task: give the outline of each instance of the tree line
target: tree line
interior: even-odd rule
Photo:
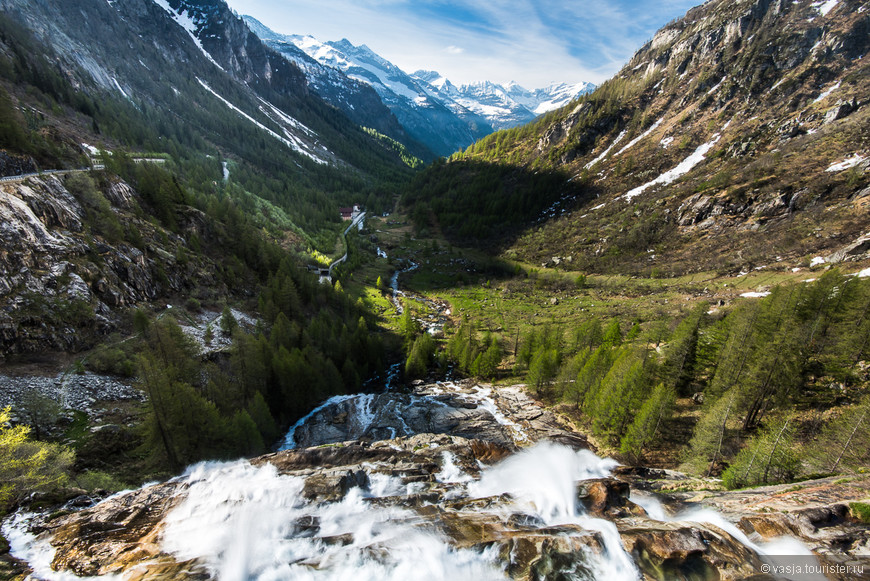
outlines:
[[[570,329],[554,324],[542,324],[514,337],[479,332],[467,318],[453,331],[443,350],[451,362],[464,373],[482,378],[522,374],[530,390],[573,407],[599,441],[634,462],[641,462],[649,451],[663,444],[675,421],[692,421],[676,417],[678,399],[700,410],[690,441],[680,443],[683,468],[698,475],[720,476],[729,488],[788,481],[807,475],[857,470],[870,464],[870,398],[862,365],[870,353],[870,281],[831,270],[814,281],[779,286],[763,299],[740,300],[731,311],[721,315],[703,304],[684,315],[674,326],[662,321],[635,322],[625,330],[619,320],[601,321],[592,318]],[[513,370],[504,367],[511,348],[515,356]]]

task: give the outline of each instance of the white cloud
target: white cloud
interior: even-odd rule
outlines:
[[[423,69],[436,70],[458,85],[484,79],[500,82],[514,80],[529,88],[543,87],[553,81],[566,82],[592,81],[598,83],[613,75],[658,28],[700,0],[586,0],[580,2],[565,2],[561,0],[452,0],[445,2],[422,2],[416,0],[239,0],[227,0],[239,14],[250,14],[278,32],[289,34],[310,34],[321,40],[336,40],[346,38],[355,44],[365,44],[407,72]]]

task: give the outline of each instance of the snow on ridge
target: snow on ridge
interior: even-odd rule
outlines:
[[[866,158],[855,152],[855,154],[841,162],[833,164],[826,169],[826,172],[839,172],[856,166],[864,162]]]
[[[597,157],[585,165],[583,169],[589,169],[602,160],[607,156],[614,146],[616,146],[625,136],[627,132],[624,129],[611,144]]]
[[[279,140],[295,151],[308,157],[317,163],[322,164],[330,163],[308,151],[298,139],[291,135],[285,130],[288,138],[283,137],[261,123],[234,105],[215,91],[206,83],[201,79],[196,77],[197,81],[209,92],[221,101],[228,107],[275,138]]]
[[[197,35],[197,26],[191,17],[189,13],[177,12],[172,9],[167,0],[154,0],[155,3],[166,11],[172,19],[182,27],[189,35],[193,41],[206,58],[223,71],[224,70],[204,48],[200,40]]]
[[[412,101],[420,96],[418,92],[410,88],[406,85],[390,78],[387,72],[375,66],[362,62],[355,62],[350,64],[351,67],[358,67],[374,74],[382,86],[397,95]],[[365,83],[372,85],[372,80],[367,77],[351,73],[348,69],[348,76]]]
[[[722,135],[719,133],[715,133],[711,140],[699,146],[694,152],[675,167],[662,174],[653,180],[633,189],[619,197],[629,202],[635,197],[639,195],[652,186],[661,184],[668,185],[672,183],[678,178],[687,173],[706,158],[705,156],[719,140]]]
[[[719,83],[712,87],[706,94],[708,96],[713,94],[720,89],[725,80],[724,76],[719,82]]]
[[[317,135],[315,132],[294,118],[288,115],[269,102],[259,97],[257,97],[264,105],[268,107],[283,121],[288,125],[289,125],[304,132],[308,136],[316,137]]]
[[[665,118],[661,118],[658,120],[644,132],[640,135],[636,137],[625,146],[614,155],[620,155],[627,150],[652,133],[656,129],[660,126],[664,119]]]

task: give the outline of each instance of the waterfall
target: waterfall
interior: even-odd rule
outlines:
[[[336,495],[306,491],[311,476],[327,477],[317,464],[287,475],[268,462],[255,466],[248,461],[199,463],[173,481],[178,503],[162,517],[160,549],[180,562],[194,560],[220,581],[341,580],[366,581],[415,580],[484,581],[509,579],[508,571],[514,564],[513,539],[539,533],[562,542],[569,560],[558,565],[563,579],[625,581],[642,578],[614,523],[588,514],[578,499],[577,482],[608,477],[618,463],[585,450],[576,451],[559,443],[541,442],[485,466],[462,446],[442,449],[453,438],[440,435],[441,439],[379,444],[377,460],[357,460],[330,473],[336,482],[346,474],[352,476]],[[283,446],[296,447],[295,431],[309,422],[327,421],[317,414],[330,405],[340,406],[354,432],[366,432],[377,418],[397,416],[394,431],[411,432],[396,398],[403,398],[407,406],[437,408],[451,383],[438,384],[435,397],[396,394],[337,396],[315,410],[289,430]],[[721,515],[708,509],[669,516],[652,494],[636,493],[631,499],[646,509],[651,520],[711,524],[760,555],[812,555],[797,540],[788,539],[766,544],[754,542]],[[56,550],[47,538],[30,533],[35,515],[20,512],[3,522],[3,533],[10,542],[12,555],[30,563],[36,580],[73,581],[80,577],[50,569]],[[522,428],[504,416],[490,390],[479,388],[458,392],[460,401],[488,411],[493,425]],[[415,466],[411,479],[397,461]],[[328,490],[338,490],[339,485],[326,484]],[[494,531],[478,537],[476,531]]]

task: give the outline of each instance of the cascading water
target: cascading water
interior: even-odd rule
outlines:
[[[378,507],[368,501],[376,497],[376,491],[353,488],[341,502],[316,504],[305,501],[301,494],[304,484],[304,478],[280,475],[271,465],[257,468],[242,462],[225,465],[204,464],[194,467],[186,478],[189,487],[185,501],[167,516],[162,548],[180,559],[202,559],[212,574],[223,581],[274,580],[298,579],[302,580],[353,579],[361,581],[379,581],[417,579],[505,579],[490,556],[470,550],[454,550],[438,535],[416,526],[418,519],[412,511],[397,507]],[[377,495],[405,494],[405,488],[395,479],[385,479],[379,484]]]
[[[577,481],[609,477],[617,462],[553,443],[540,443],[483,468],[467,448],[442,448],[454,439],[445,437],[382,444],[380,460],[358,460],[353,470],[365,474],[350,479],[341,495],[325,496],[307,490],[309,479],[319,474],[317,464],[286,474],[268,462],[255,466],[246,461],[196,464],[175,481],[178,503],[161,518],[160,550],[181,562],[191,559],[220,581],[325,580],[502,580],[510,578],[515,556],[511,539],[537,534],[568,540],[570,561],[557,566],[558,579],[638,580],[641,576],[613,522],[587,514],[578,500]],[[76,581],[75,575],[50,570],[55,549],[46,538],[38,538],[28,531],[28,515],[20,514],[7,519],[2,530],[11,543],[13,555],[31,563],[38,579]],[[761,555],[786,550],[792,555],[808,552],[793,544],[785,548],[756,544],[718,514],[710,511],[680,515],[679,521],[710,522]],[[333,403],[353,411],[355,429],[363,429],[374,421],[375,395],[333,397]],[[652,496],[637,497],[652,519],[671,521]],[[466,389],[468,400],[499,411],[490,392]],[[413,399],[413,405],[444,406],[435,396]],[[295,446],[294,433],[301,423],[290,430],[284,444]],[[416,462],[411,479],[403,462]],[[341,467],[333,478],[352,473]],[[499,424],[497,417],[490,414],[492,424]],[[318,418],[316,409],[308,419]]]
[[[646,494],[632,496],[631,500],[646,510],[650,518],[667,522],[692,522],[712,525],[726,532],[742,544],[762,556],[773,558],[768,560],[776,561],[776,556],[802,557],[807,559],[803,562],[813,565],[814,569],[821,570],[822,568],[813,553],[801,542],[793,538],[783,537],[767,542],[753,542],[746,534],[716,511],[706,508],[688,510],[669,517],[661,503],[655,496]],[[805,581],[810,581],[811,575]],[[823,580],[823,575],[817,578]]]
[[[600,556],[589,552],[589,570],[599,579],[624,580],[640,578],[640,573],[624,550],[617,529],[613,523],[586,515],[577,500],[576,483],[583,480],[607,477],[618,463],[610,458],[604,459],[587,450],[575,451],[561,445],[545,442],[520,452],[485,472],[480,479],[469,486],[469,494],[478,497],[499,495],[506,493],[515,499],[514,505],[535,516],[547,525],[577,524],[585,529],[598,532],[603,543],[604,551]]]

